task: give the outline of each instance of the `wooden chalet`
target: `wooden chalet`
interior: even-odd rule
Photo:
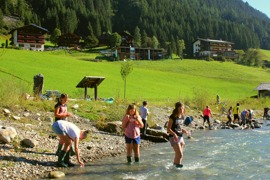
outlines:
[[[197,38],[198,39],[194,42],[193,43],[193,53],[194,57],[202,59],[206,59],[211,57],[211,58],[219,60],[223,58],[223,57],[227,59],[236,59],[238,58],[238,54],[234,51],[232,46],[233,46],[234,43],[232,42],[220,40],[207,39]]]
[[[10,40],[11,41],[11,45],[22,48],[22,49],[40,51],[44,51],[45,37],[44,35],[49,32],[47,29],[41,27],[34,24],[32,24],[30,25],[24,26],[19,28],[13,29],[10,33],[12,36]]]
[[[270,97],[270,83],[262,83],[256,88],[254,89],[258,91],[258,98],[265,97]]]
[[[134,38],[133,36],[126,32],[122,32],[120,35],[122,39],[121,45],[119,46],[126,47],[130,47],[131,46],[132,47],[133,46],[133,42]]]
[[[68,34],[64,34],[60,36],[59,35],[58,42],[58,46],[71,47],[78,47],[80,43],[80,38],[81,40],[80,36],[77,35],[72,33],[66,33]]]
[[[117,56],[119,56],[120,59],[125,60],[123,59],[140,60],[155,60],[164,58],[165,54],[164,49],[143,48],[135,47],[126,47],[120,46],[115,49]]]

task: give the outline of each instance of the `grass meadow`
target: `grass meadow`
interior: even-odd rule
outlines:
[[[228,62],[212,62],[192,60],[165,60],[161,61],[133,61],[133,72],[127,78],[127,99],[140,100],[145,99],[164,102],[172,99],[185,98],[191,98],[197,93],[203,93],[207,98],[214,99],[217,94],[223,99],[236,100],[252,96],[258,94],[254,89],[262,82],[268,82],[270,78],[269,71],[261,68],[247,67]],[[104,98],[113,97],[123,98],[123,85],[120,73],[121,62],[109,62],[105,61],[101,62],[86,61],[89,59],[94,59],[99,53],[93,54],[70,52],[64,50],[47,52],[40,52],[8,49],[0,56],[0,81],[16,82],[28,86],[28,93],[31,93],[33,84],[33,76],[37,74],[44,74],[44,90],[52,89],[67,93],[74,98],[82,98],[84,89],[75,88],[79,81],[85,76],[103,76],[106,78],[98,88],[99,97]],[[92,97],[94,92],[90,89],[88,94]]]
[[[258,94],[254,89],[261,83],[270,81],[270,70],[261,68],[249,67],[227,62],[188,60],[132,61],[133,71],[127,76],[127,89],[126,100],[123,99],[124,91],[124,83],[120,74],[121,63],[126,63],[119,61],[114,62],[102,61],[92,61],[101,54],[97,53],[88,53],[63,50],[41,52],[7,49],[0,49],[0,107],[15,108],[18,103],[27,109],[53,111],[54,102],[50,101],[23,101],[22,94],[27,93],[33,95],[33,76],[39,74],[44,74],[44,90],[58,90],[63,93],[68,93],[70,98],[79,99],[84,97],[84,89],[79,89],[75,87],[84,76],[104,76],[106,79],[102,82],[98,88],[98,97],[103,98],[113,97],[117,100],[112,105],[103,103],[84,101],[80,101],[80,111],[72,112],[92,120],[96,120],[100,123],[110,120],[119,120],[124,112],[125,104],[132,102],[140,103],[144,100],[148,100],[151,105],[172,106],[176,101],[180,100],[189,106],[201,110],[207,104],[214,105],[216,101],[216,96],[219,95],[222,103],[214,107],[217,112],[225,106],[227,107],[239,102],[246,108],[261,109],[269,104],[269,99],[255,99],[250,97]],[[99,113],[105,111],[109,114],[109,119]],[[93,97],[93,89],[88,89],[89,97]],[[70,101],[68,105],[72,105],[79,102],[74,101]],[[269,52],[265,50],[265,55]]]

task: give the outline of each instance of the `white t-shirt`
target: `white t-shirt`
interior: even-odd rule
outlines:
[[[141,118],[147,120],[147,116],[149,112],[147,108],[144,106],[143,105],[140,109],[140,114]]]
[[[57,121],[60,129],[72,139],[75,139],[80,137],[80,129],[74,124],[70,122],[63,120],[59,120]]]

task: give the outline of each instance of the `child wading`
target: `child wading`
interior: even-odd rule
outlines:
[[[134,152],[134,156],[135,162],[139,162],[140,152],[139,148],[140,140],[140,128],[144,127],[143,126],[143,123],[141,118],[137,110],[136,111],[136,106],[132,104],[130,104],[127,109],[126,112],[125,116],[123,117],[122,124],[122,128],[126,129],[125,130],[125,138],[127,154],[127,159],[128,163],[131,163],[132,162],[131,158],[132,154],[132,149]]]
[[[55,109],[54,113],[55,117],[55,121],[62,120],[66,120],[66,118],[71,116],[71,113],[67,112],[67,104],[66,104],[68,100],[68,95],[66,94],[61,94],[60,98],[58,100],[57,104],[55,105]],[[59,154],[62,149],[64,142],[60,139],[59,141],[58,148],[56,152],[56,155],[60,155]],[[71,149],[71,153],[73,154],[74,153],[73,149]]]
[[[185,109],[184,104],[180,103],[182,102],[178,102],[175,104],[175,108],[169,118],[168,126],[167,128],[167,132],[168,132],[170,137],[169,137],[171,145],[175,151],[174,164],[177,168],[179,168],[183,167],[182,163],[183,157],[184,145],[185,143],[182,135],[185,133],[189,136],[190,136],[190,132],[182,128],[181,127],[184,121],[184,113]]]

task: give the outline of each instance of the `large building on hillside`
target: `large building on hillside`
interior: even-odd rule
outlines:
[[[69,33],[61,35],[58,39],[58,46],[69,47],[78,47],[80,44],[80,38],[81,40],[80,36],[77,35],[72,33]]]
[[[233,50],[233,45],[234,43],[232,42],[220,40],[207,39],[197,38],[198,39],[194,42],[193,43],[193,54],[195,58],[204,59],[211,58],[216,59],[218,60],[223,58],[230,59],[236,59],[238,58],[238,54]]]
[[[116,48],[115,49],[115,53],[118,58],[122,60],[126,59],[137,60],[154,60],[161,59],[165,58],[166,54],[167,53],[163,50],[165,49],[144,48],[138,47],[129,47],[121,46]]]
[[[13,29],[10,33],[12,36],[10,40],[11,40],[11,45],[22,48],[22,49],[40,51],[44,51],[45,37],[44,35],[49,32],[47,29],[41,27],[34,24],[32,24],[30,25],[24,26],[19,28]]]

